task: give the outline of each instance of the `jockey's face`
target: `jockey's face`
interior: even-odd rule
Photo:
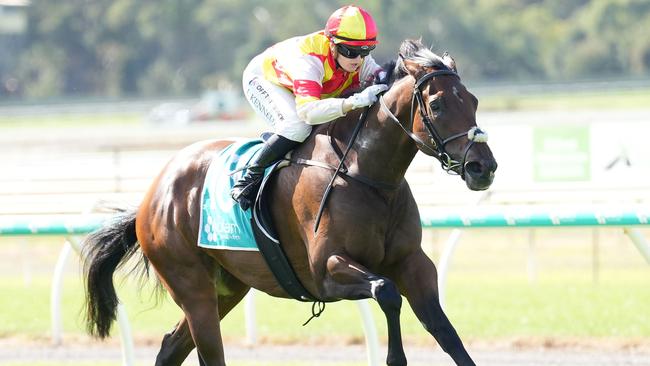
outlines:
[[[353,59],[347,58],[339,54],[336,59],[343,70],[347,72],[358,72],[363,62],[363,60],[360,55]]]
[[[360,54],[353,58],[348,58],[344,56],[339,52],[335,46],[332,47],[333,54],[340,67],[347,72],[355,72],[360,71],[360,68],[363,62],[363,59]]]

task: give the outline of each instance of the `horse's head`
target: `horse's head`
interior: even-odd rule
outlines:
[[[400,54],[390,80],[410,76],[414,82],[411,99],[409,123],[411,123],[412,137],[420,151],[437,158],[446,172],[459,174],[471,190],[486,190],[492,183],[497,164],[491,151],[487,144],[487,134],[476,126],[476,112],[478,100],[460,81],[454,60],[446,53],[441,57],[436,55],[419,41],[405,40],[400,48]]]

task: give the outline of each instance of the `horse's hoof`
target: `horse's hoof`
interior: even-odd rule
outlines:
[[[388,355],[386,360],[387,366],[405,366],[407,365],[407,361],[405,355],[404,356],[403,354],[398,356]]]
[[[405,359],[402,361],[395,361],[387,362],[387,366],[407,366],[407,363]]]

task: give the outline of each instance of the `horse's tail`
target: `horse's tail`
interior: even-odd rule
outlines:
[[[117,268],[123,265],[138,249],[135,227],[136,217],[136,211],[128,211],[120,214],[110,223],[89,235],[84,242],[82,255],[84,271],[86,280],[85,286],[86,290],[86,315],[87,329],[90,334],[104,339],[109,335],[112,322],[116,319],[117,308],[119,301],[113,283],[113,275]],[[145,267],[148,264],[144,260]]]

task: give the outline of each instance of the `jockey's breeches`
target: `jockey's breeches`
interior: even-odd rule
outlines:
[[[262,66],[263,58],[261,54],[252,59],[244,71],[242,80],[244,95],[257,114],[272,127],[275,133],[294,141],[303,142],[310,134],[312,126],[301,120],[298,116],[296,110],[295,97],[293,93],[284,87],[274,84],[264,78]]]

